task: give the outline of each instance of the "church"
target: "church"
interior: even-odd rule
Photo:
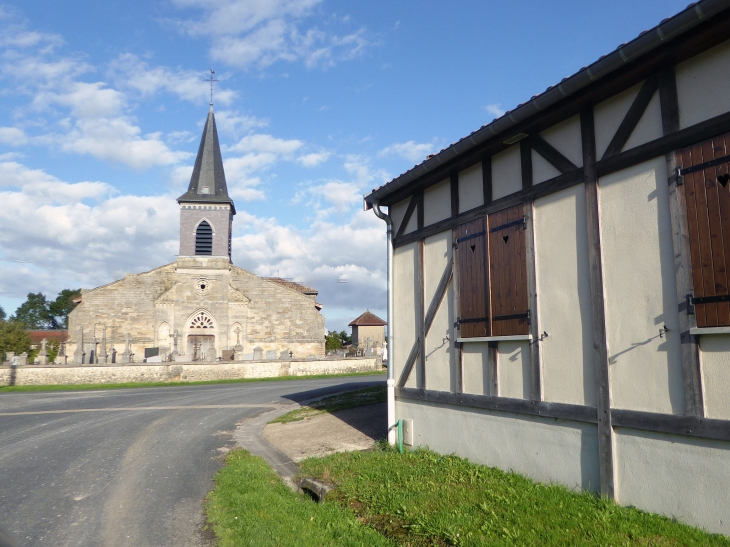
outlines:
[[[180,209],[180,246],[177,261],[140,274],[131,274],[109,284],[82,292],[79,303],[69,316],[69,339],[65,350],[70,364],[101,364],[172,360],[185,362],[319,357],[324,356],[325,328],[320,304],[316,301],[318,291],[282,278],[263,278],[234,265],[231,260],[232,222],[237,209],[228,194],[212,104],[203,132],[188,190],[177,199]]]

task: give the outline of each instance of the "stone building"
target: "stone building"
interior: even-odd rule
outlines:
[[[180,249],[177,261],[140,274],[129,274],[125,278],[94,289],[82,291],[81,301],[69,316],[69,338],[66,352],[75,364],[141,362],[146,354],[152,360],[172,358],[179,361],[213,361],[219,358],[231,359],[278,358],[291,352],[295,357],[324,356],[324,319],[320,312],[322,306],[316,302],[317,291],[287,280],[276,278],[262,278],[231,263],[231,232],[235,206],[228,194],[213,110],[211,106],[203,133],[188,191],[177,200],[180,206]]]
[[[351,322],[348,326],[352,327],[352,346],[362,349],[366,348],[382,347],[385,341],[385,326],[388,324],[368,310]]]

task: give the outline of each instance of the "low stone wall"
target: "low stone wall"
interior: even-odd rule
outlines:
[[[170,363],[150,364],[146,363],[121,365],[25,366],[16,367],[0,366],[0,385],[41,385],[127,383],[132,382],[183,382],[288,376],[300,376],[362,372],[380,370],[380,362],[375,358],[348,358],[338,359],[276,361],[258,361],[211,363]]]

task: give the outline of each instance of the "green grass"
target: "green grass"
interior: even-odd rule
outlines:
[[[268,423],[286,423],[304,420],[317,415],[367,405],[386,402],[386,386],[375,386],[327,397],[303,407],[292,411],[273,420]]]
[[[474,464],[455,456],[441,456],[428,450],[408,451],[403,454],[383,445],[371,452],[351,452],[304,460],[301,465],[301,474],[316,477],[337,487],[333,495],[335,503],[350,510],[362,523],[372,526],[399,545],[420,546],[462,545],[467,546],[555,545],[608,546],[638,545],[665,546],[717,545],[730,546],[730,538],[707,533],[660,516],[617,505],[588,493],[575,493],[561,486],[537,484],[520,475]]]
[[[249,546],[261,547],[381,546],[395,545],[372,528],[361,524],[349,510],[330,503],[318,504],[303,494],[296,494],[283,484],[276,474],[262,459],[242,450],[235,450],[228,455],[225,467],[218,472],[215,479],[215,488],[206,499],[205,507],[209,526],[214,530],[218,547]]]
[[[75,390],[124,389],[133,388],[166,387],[174,387],[198,385],[227,384],[275,381],[321,379],[341,377],[381,375],[385,373],[377,370],[367,372],[302,376],[285,376],[266,378],[237,379],[183,382],[140,382],[92,384],[46,385],[0,386],[0,394],[10,392],[58,391]]]

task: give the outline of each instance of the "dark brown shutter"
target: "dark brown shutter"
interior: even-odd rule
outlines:
[[[464,338],[483,337],[489,335],[487,267],[487,258],[485,221],[483,217],[459,226],[457,242],[459,286],[459,310],[460,336]]]
[[[489,270],[491,289],[490,297],[491,305],[492,336],[516,335],[529,333],[528,321],[529,317],[528,305],[526,259],[525,252],[525,220],[522,204],[488,215],[489,245]]]
[[[730,186],[728,180],[730,133],[685,148],[677,153],[676,164],[680,166],[686,201],[688,228],[696,315],[698,327],[730,326],[730,304],[728,296],[728,263],[730,259]]]

